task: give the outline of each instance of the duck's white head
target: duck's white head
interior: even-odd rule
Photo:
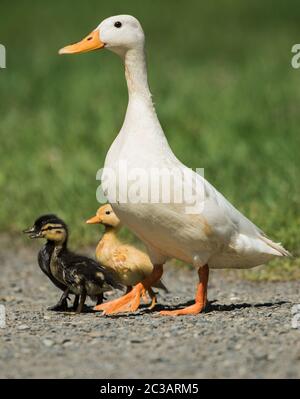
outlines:
[[[104,48],[106,48],[122,56],[124,56],[128,50],[143,48],[145,39],[143,30],[140,23],[135,17],[128,15],[120,15],[116,16],[110,17],[101,22],[98,27],[82,40],[79,42],[65,47],[59,50],[59,54],[76,54],[83,53]]]

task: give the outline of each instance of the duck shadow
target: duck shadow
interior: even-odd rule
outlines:
[[[251,308],[265,308],[276,307],[292,302],[288,301],[279,301],[271,302],[255,303],[253,304],[249,303],[223,304],[218,304],[216,299],[208,303],[203,313],[220,312],[228,312],[242,309]],[[139,317],[145,314],[152,314],[164,310],[177,310],[194,304],[194,300],[190,300],[175,306],[166,306],[159,304],[156,305],[154,309],[149,309],[149,305],[144,304],[140,305],[139,311],[135,313],[122,313],[108,316],[113,319],[114,318],[118,318]],[[95,311],[92,307],[85,306],[83,313],[100,313],[99,311]],[[72,314],[70,311],[69,315]]]
[[[253,304],[247,303],[225,304],[218,304],[216,300],[209,301],[203,313],[209,313],[217,311],[222,312],[228,312],[248,308],[265,308],[277,306],[280,306],[284,304],[290,303],[292,302],[286,301],[266,302]],[[169,306],[157,305],[154,310],[154,311],[169,310],[177,310],[191,305],[195,303],[192,299],[188,301],[171,307]],[[145,312],[152,312],[153,310],[145,309]]]

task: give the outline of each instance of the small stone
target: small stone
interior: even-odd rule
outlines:
[[[17,286],[13,288],[12,291],[16,293],[21,293],[22,292],[22,288],[21,287],[17,287]]]
[[[30,327],[28,325],[24,324],[21,325],[17,327],[19,331],[20,330],[22,331],[30,329]]]
[[[4,302],[11,302],[15,301],[16,298],[13,296],[2,296],[4,297],[0,297],[0,300]]]
[[[139,344],[145,342],[143,340],[139,339],[131,339],[130,342],[135,344]]]
[[[20,350],[22,351],[21,352],[24,354],[28,354],[32,351],[28,348],[24,348]]]
[[[73,345],[73,343],[70,339],[66,339],[62,342],[63,346],[67,347]]]
[[[45,339],[42,341],[45,346],[48,347],[52,347],[54,344],[54,342],[50,339]]]
[[[271,352],[272,353],[268,353],[267,358],[267,360],[272,361],[276,360],[277,357],[276,354]]]
[[[102,332],[98,331],[93,331],[88,334],[90,337],[97,338],[102,336],[103,334]]]

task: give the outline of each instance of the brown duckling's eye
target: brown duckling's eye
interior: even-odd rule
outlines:
[[[118,22],[115,22],[114,26],[117,28],[121,28],[122,27],[122,23],[120,21],[116,21]]]
[[[53,229],[55,228],[51,226],[50,226],[46,227],[47,228],[44,227],[40,230],[45,232]]]
[[[110,211],[106,211],[106,215],[109,215],[111,212]]]

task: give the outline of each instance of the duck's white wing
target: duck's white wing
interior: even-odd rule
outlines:
[[[234,229],[234,244],[237,249],[256,252],[260,252],[276,256],[289,256],[290,254],[280,243],[276,243],[269,239],[264,232],[239,211],[218,191],[206,180],[202,176],[198,175],[196,180],[205,187],[205,201],[208,201],[210,212],[220,214],[220,210],[226,217],[221,219],[227,223]],[[206,208],[204,203],[204,215]],[[224,231],[229,231],[224,227]]]

